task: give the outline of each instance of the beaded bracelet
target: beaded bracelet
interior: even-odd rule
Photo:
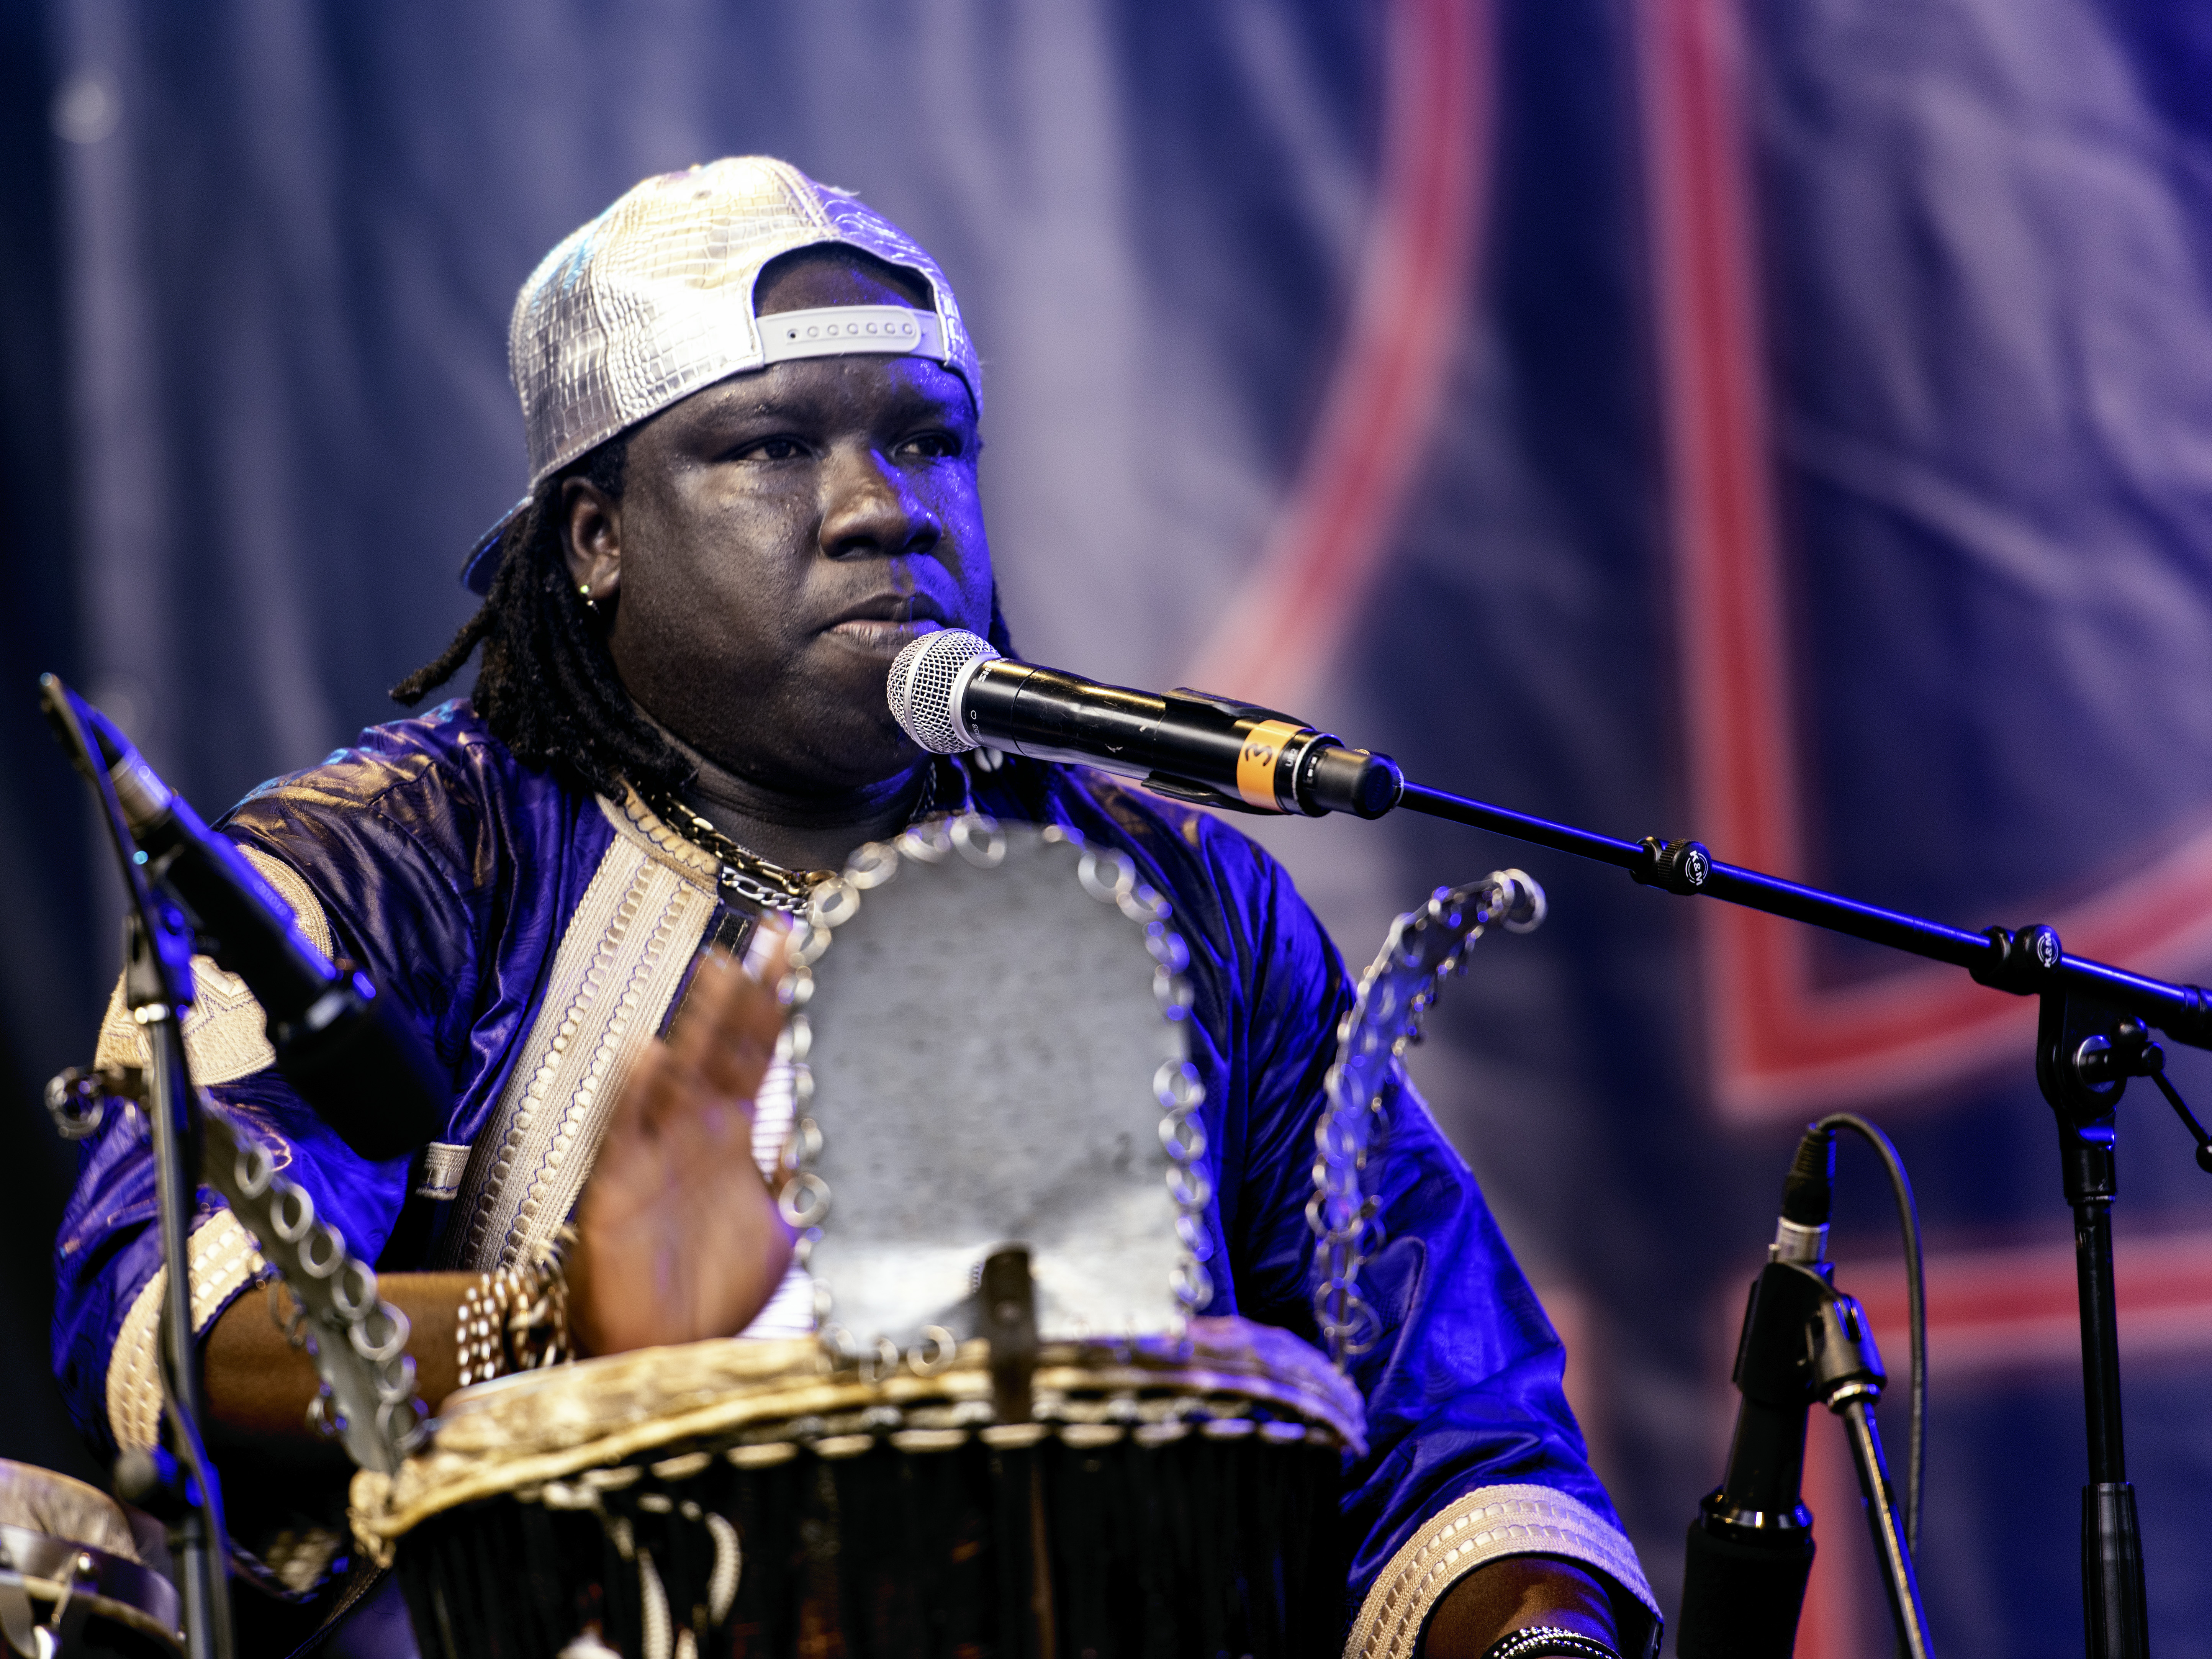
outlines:
[[[568,1327],[564,1237],[537,1261],[485,1273],[465,1291],[456,1318],[459,1386],[465,1387],[513,1372],[544,1367],[574,1357]]]
[[[1542,1656],[1565,1656],[1569,1659],[1622,1659],[1617,1650],[1600,1640],[1565,1628],[1540,1626],[1522,1628],[1508,1633],[1487,1650],[1483,1659],[1539,1659]]]

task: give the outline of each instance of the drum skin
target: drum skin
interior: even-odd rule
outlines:
[[[807,1260],[827,1319],[863,1347],[885,1338],[904,1349],[931,1326],[975,1335],[966,1309],[977,1263],[1000,1242],[1020,1240],[1031,1253],[1040,1329],[1048,1335],[1158,1333],[1184,1313],[1173,1288],[1182,1255],[1158,1084],[1162,1066],[1181,1066],[1188,1046],[1155,941],[1173,921],[1157,894],[1135,903],[1133,873],[1117,854],[1092,853],[1068,831],[969,818],[863,853],[836,891],[811,908],[806,1055],[816,1146],[809,1161],[828,1198]]]

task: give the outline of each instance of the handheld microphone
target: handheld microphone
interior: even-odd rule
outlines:
[[[263,1008],[278,1070],[359,1156],[376,1162],[414,1151],[442,1131],[451,1098],[450,1085],[416,1024],[358,971],[327,962],[301,931],[290,908],[230,840],[212,831],[106,717],[77,700],[76,712],[94,739],[149,877],[183,908],[194,925],[198,947],[246,982]],[[56,682],[46,690],[51,715],[53,699],[70,695]]]
[[[1780,1220],[1767,1264],[1751,1290],[1734,1371],[1741,1398],[1723,1482],[1703,1500],[1689,1532],[1677,1650],[1683,1659],[1787,1659],[1791,1653],[1814,1551],[1811,1516],[1800,1498],[1809,1408],[1822,1381],[1808,1333],[1834,1296],[1825,1255],[1833,1193],[1833,1136],[1815,1127],[1802,1139],[1784,1186]]]
[[[1404,775],[1390,758],[1346,747],[1339,738],[1272,710],[1182,688],[1162,696],[1094,682],[1059,671],[1008,660],[972,632],[945,629],[920,636],[903,648],[892,665],[886,690],[892,714],[916,744],[933,753],[957,753],[988,744],[1035,759],[1085,763],[1138,780],[1158,793],[1200,804],[1244,811],[1320,816],[1334,811],[1378,818],[1399,802]]]

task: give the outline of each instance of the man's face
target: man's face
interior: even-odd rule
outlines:
[[[994,581],[977,494],[977,438],[972,400],[962,379],[933,362],[912,357],[843,356],[788,362],[708,386],[641,425],[630,436],[622,501],[572,483],[568,504],[573,568],[596,596],[614,593],[611,653],[626,687],[652,717],[730,771],[790,792],[827,793],[884,780],[910,768],[919,757],[888,712],[884,686],[891,659],[916,633],[943,626],[988,631]],[[762,282],[761,313],[828,305],[909,303],[883,281],[845,264],[806,259]]]

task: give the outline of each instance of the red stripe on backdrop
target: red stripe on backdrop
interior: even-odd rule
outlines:
[[[1651,0],[1638,9],[1676,595],[1695,832],[1727,860],[1802,878],[1804,866],[1792,723],[1765,383],[1765,356],[1754,269],[1755,217],[1738,116],[1738,0]],[[1913,964],[1870,983],[1826,990],[1814,982],[1809,929],[1723,903],[1699,907],[1705,984],[1715,1099],[1723,1115],[1756,1121],[1928,1088],[2029,1054],[2034,1006],[1981,988],[1956,969]],[[2212,830],[2204,830],[2114,887],[2046,920],[2058,927],[2069,951],[2161,974],[2185,974],[2212,955]]]
[[[1397,0],[1390,13],[1382,172],[1346,330],[1301,470],[1262,550],[1195,656],[1187,683],[1270,706],[1296,708],[1328,670],[1387,551],[1415,469],[1426,451],[1464,313],[1465,283],[1489,168],[1492,12],[1486,0]]]

